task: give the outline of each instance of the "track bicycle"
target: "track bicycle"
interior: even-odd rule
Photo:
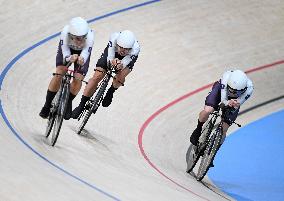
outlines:
[[[71,65],[73,63],[69,62],[66,66],[67,71],[63,74],[54,73],[51,75],[56,76],[62,76],[60,87],[55,97],[52,102],[52,106],[48,117],[47,125],[45,133],[46,138],[48,138],[52,132],[50,143],[53,147],[57,141],[62,125],[63,121],[63,118],[66,112],[70,91],[71,78],[80,80],[81,81],[87,83],[86,81],[82,80],[79,79],[74,76],[75,71],[68,69]]]
[[[211,113],[209,119],[202,130],[199,142],[196,148],[191,144],[188,149],[186,155],[187,168],[186,173],[190,173],[196,165],[201,156],[202,158],[198,170],[196,177],[197,180],[200,181],[204,178],[210,167],[219,148],[223,142],[223,128],[222,126],[225,119],[230,121],[233,125],[233,123],[240,127],[242,126],[235,122],[228,119],[229,114],[236,111],[235,109],[227,106],[226,107],[221,103],[217,110]],[[220,121],[216,120],[220,119]]]
[[[111,78],[115,79],[114,75],[118,72],[115,68],[115,66],[111,65],[109,61],[107,68],[107,71],[105,72],[95,69],[97,70],[95,71],[99,71],[106,74],[98,86],[96,92],[85,105],[83,110],[79,116],[78,119],[78,121],[80,121],[79,127],[76,133],[80,135],[85,126],[89,119],[92,114],[95,114],[99,107],[104,97],[104,92],[105,94],[106,89]],[[123,87],[124,85],[124,84],[120,82],[119,82]]]

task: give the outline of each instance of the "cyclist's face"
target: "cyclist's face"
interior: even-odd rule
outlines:
[[[121,47],[118,45],[117,44],[118,54],[122,56],[126,56],[131,50],[131,48],[125,48]]]
[[[84,45],[86,38],[86,36],[75,36],[71,34],[69,34],[69,37],[70,39],[73,43],[74,44],[78,46],[80,46]]]
[[[239,90],[238,90],[231,88],[228,84],[227,88],[229,95],[235,97],[240,97],[246,90],[247,89]]]

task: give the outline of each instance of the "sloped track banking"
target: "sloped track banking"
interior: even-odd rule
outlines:
[[[35,154],[39,157],[45,161],[50,165],[61,171],[67,175],[75,179],[85,185],[99,192],[113,200],[119,201],[120,199],[110,193],[109,193],[93,184],[80,178],[51,161],[36,150],[24,140],[21,136],[13,127],[8,119],[2,106],[1,97],[0,99],[0,112],[3,119],[7,126],[21,143],[22,143]],[[46,38],[31,46],[24,50],[10,61],[1,73],[0,76],[0,93],[1,91],[3,82],[8,72],[14,65],[16,63],[24,56],[30,52],[37,47],[42,45],[47,42],[59,36],[61,32],[58,32]],[[150,0],[152,1],[148,1],[138,4],[114,11],[101,16],[96,17],[92,19],[88,20],[88,23],[93,23],[99,20],[124,12],[151,4],[162,1],[160,0]]]
[[[143,137],[144,131],[153,119],[161,113],[168,108],[181,101],[197,93],[209,88],[213,84],[208,84],[179,98],[174,101],[163,107],[148,118],[141,128],[139,132],[138,139],[139,148],[141,153],[145,159],[150,165],[153,168],[163,176],[178,186],[187,191],[205,200],[210,200],[206,198],[197,194],[183,186],[179,184],[159,170],[157,166],[153,163],[150,160],[145,153],[143,146]],[[19,140],[28,148],[39,157],[54,167],[75,179],[114,200],[119,200],[119,199],[106,192],[95,186],[83,180],[69,172],[60,167],[49,160],[38,152],[25,141],[16,131],[12,126],[6,116],[1,103],[1,98],[0,100],[0,112],[3,119],[9,128],[17,138]],[[56,37],[61,33],[57,33],[44,39],[32,46],[28,48],[23,51],[10,61],[8,65],[5,67],[0,76],[0,89],[1,91],[2,84],[5,77],[8,72],[13,66],[17,62],[25,55],[35,48]],[[116,11],[97,17],[88,21],[90,24],[101,19],[123,12],[160,1],[161,0],[155,0],[153,1],[149,1],[129,7]],[[279,61],[277,62],[249,70],[247,73],[249,73],[270,67],[276,66],[284,63],[284,61]]]
[[[176,185],[185,190],[204,200],[210,200],[194,192],[190,189],[180,184],[176,181],[168,176],[159,169],[150,159],[145,152],[144,148],[143,147],[143,138],[144,132],[146,129],[155,118],[163,112],[174,105],[190,97],[211,87],[214,83],[210,83],[186,94],[183,96],[173,101],[161,108],[150,116],[144,123],[140,129],[138,137],[138,143],[140,151],[140,152],[149,165],[154,169],[161,175]],[[258,71],[278,66],[282,64],[284,64],[284,60],[282,60],[275,62],[257,67],[253,67],[245,72],[249,74]],[[283,96],[281,96],[276,98],[257,105],[251,108],[253,109],[259,107],[263,106],[269,103],[283,98]],[[203,185],[212,191],[225,199],[230,200],[222,195],[205,183],[201,182]],[[248,108],[247,110],[240,112],[240,114],[243,114],[252,109]]]

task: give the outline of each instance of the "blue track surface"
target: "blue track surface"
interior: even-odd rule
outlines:
[[[217,154],[214,163],[216,166],[209,171],[209,176],[218,187],[238,201],[284,201],[284,110],[282,110],[265,117],[248,125],[229,136]]]

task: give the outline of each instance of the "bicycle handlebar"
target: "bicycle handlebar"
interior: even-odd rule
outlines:
[[[118,78],[116,78],[111,74],[113,73],[117,73],[117,71],[110,63],[109,61],[108,68],[109,71],[105,72],[97,69],[94,70],[102,73],[105,73],[109,75],[111,77],[119,82],[123,87],[124,85],[124,83],[123,83],[118,80],[116,79]]]
[[[211,113],[212,115],[221,116],[223,115],[219,113],[221,108],[222,112],[224,110],[232,108],[232,107],[227,106],[226,107],[224,103],[220,103],[222,104],[219,104],[218,108],[219,109]],[[231,121],[232,124],[236,124],[239,128],[240,127],[242,126],[234,121]]]
[[[74,79],[78,80],[87,84],[88,84],[88,82],[82,79],[80,79],[70,74],[65,74],[53,73],[53,76],[58,75],[59,76],[63,76],[61,77],[66,76],[67,76]],[[67,70],[73,72],[75,71],[69,70]]]

